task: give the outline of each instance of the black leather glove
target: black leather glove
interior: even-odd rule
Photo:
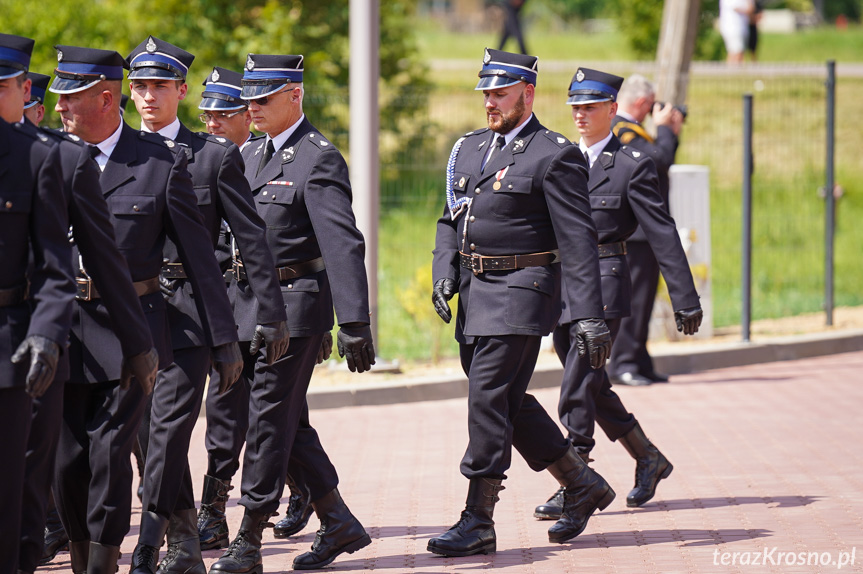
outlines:
[[[448,278],[443,278],[435,282],[433,290],[432,299],[435,309],[444,322],[450,323],[452,316],[448,302],[454,295],[457,291],[457,285],[455,280]]]
[[[219,373],[219,389],[218,394],[224,394],[237,381],[242,372],[243,366],[243,360],[238,343],[233,342],[217,346],[212,348],[212,352],[213,368]]]
[[[30,335],[18,347],[11,359],[14,364],[22,363],[29,354],[30,358],[30,364],[25,383],[27,393],[34,398],[41,397],[53,381],[55,375],[60,352],[60,348],[54,341],[39,335]]]
[[[121,372],[120,385],[122,389],[128,389],[133,378],[139,382],[144,391],[145,395],[149,395],[153,390],[158,369],[158,354],[155,348],[151,348],[150,350],[131,357],[124,357],[122,361]]]
[[[610,331],[603,319],[589,318],[577,321],[576,328],[576,343],[579,356],[589,355],[591,368],[596,369],[603,368],[610,354],[612,342]]]
[[[324,336],[321,347],[318,352],[316,363],[321,365],[324,361],[328,360],[332,352],[333,342],[332,336],[330,332],[326,332]]]
[[[165,298],[169,298],[173,297],[176,293],[177,286],[175,281],[166,278],[160,274],[158,277],[159,286],[162,294]]]
[[[684,335],[693,335],[698,332],[700,326],[703,318],[703,309],[699,306],[692,308],[675,311],[674,314],[677,330],[684,333]]]
[[[268,365],[272,365],[277,360],[283,356],[288,350],[290,339],[290,334],[285,320],[273,323],[262,324],[257,325],[250,346],[250,355],[255,356],[262,346],[266,346],[266,360]]]
[[[346,358],[347,364],[350,371],[360,373],[370,370],[371,365],[375,363],[375,357],[370,326],[357,323],[342,325],[337,335],[337,347],[340,356]]]

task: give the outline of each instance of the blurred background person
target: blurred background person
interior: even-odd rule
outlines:
[[[720,0],[719,7],[719,25],[720,33],[724,41],[727,53],[726,63],[733,65],[738,65],[742,63],[747,42],[750,16],[755,10],[753,0]]]
[[[510,37],[514,38],[518,44],[521,54],[527,55],[528,53],[524,39],[520,18],[520,12],[525,4],[526,0],[504,0],[501,5],[504,12],[504,18],[501,38],[498,49],[502,51]]]

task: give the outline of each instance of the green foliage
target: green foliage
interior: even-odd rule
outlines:
[[[594,0],[534,0],[534,2],[528,5],[534,11],[537,4],[542,5],[545,9],[564,21],[568,23],[573,23],[602,16],[606,9],[605,3]]]
[[[823,17],[826,22],[834,22],[838,16],[843,15],[849,19],[859,23],[861,16],[861,11],[863,11],[863,2],[860,0],[824,0]]]

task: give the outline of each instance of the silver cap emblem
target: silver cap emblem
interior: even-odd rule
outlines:
[[[57,54],[57,58],[58,62],[62,62],[64,56],[62,51],[58,49]]]
[[[247,58],[246,67],[247,70],[251,71],[255,68],[255,64],[252,58],[252,54],[249,54]]]
[[[581,82],[583,81],[585,76],[582,70],[580,69],[579,68],[576,74],[576,78],[577,82]]]
[[[212,82],[218,82],[220,77],[220,75],[216,69],[214,69],[211,75],[211,78]]]
[[[157,47],[152,36],[150,36],[147,43],[145,47],[147,51],[147,52],[152,53],[156,51]]]
[[[486,48],[484,52],[483,63],[487,65],[491,60],[491,56],[487,48]]]

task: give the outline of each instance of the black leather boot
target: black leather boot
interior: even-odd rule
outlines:
[[[263,529],[272,526],[268,521],[269,515],[246,510],[237,535],[219,560],[210,567],[210,574],[262,574],[263,570],[261,551]]]
[[[117,563],[120,555],[120,547],[105,545],[95,542],[90,542],[89,549],[89,555],[87,569],[87,574],[116,574],[118,571]]]
[[[371,539],[360,522],[350,511],[339,494],[338,489],[334,489],[329,493],[311,504],[321,523],[310,551],[295,557],[293,564],[293,570],[308,570],[321,568],[329,564],[339,555],[346,552],[352,553],[370,544]]]
[[[498,492],[504,489],[501,479],[489,478],[472,478],[470,484],[465,507],[458,522],[442,535],[429,540],[427,548],[432,553],[457,557],[496,552],[496,536],[494,528],[493,514],[495,503],[499,500]]]
[[[539,505],[535,508],[534,517],[543,520],[559,520],[562,514],[564,502],[564,492],[565,488],[561,486],[544,504]],[[590,459],[588,453],[577,452],[585,463],[593,462],[594,459]]]
[[[44,565],[50,563],[60,551],[69,548],[69,539],[63,526],[56,507],[51,507],[47,514],[44,535],[44,549],[39,565]]]
[[[655,493],[659,480],[666,478],[672,473],[673,466],[667,459],[650,441],[645,435],[637,421],[635,426],[625,435],[619,439],[621,443],[630,455],[636,460],[635,481],[635,486],[627,496],[627,507],[638,507],[652,499]]]
[[[196,520],[196,511],[194,508],[174,512],[171,516],[167,532],[168,549],[165,556],[158,565],[157,574],[208,574],[202,558]]]
[[[74,574],[86,574],[87,570],[90,550],[90,540],[85,540],[83,541],[70,541],[69,545],[70,557],[70,567],[73,573]]]
[[[287,538],[296,534],[302,530],[306,526],[313,511],[310,502],[308,489],[303,486],[297,485],[288,475],[286,483],[290,491],[290,496],[286,512],[285,517],[277,522],[274,527],[274,537],[279,538]]]
[[[168,519],[150,511],[143,511],[141,517],[139,539],[132,556],[130,574],[156,574],[159,551],[169,524]]]
[[[583,532],[591,515],[598,509],[605,509],[615,498],[615,492],[601,476],[590,468],[571,447],[563,457],[547,468],[564,488],[564,503],[561,518],[548,530],[549,542],[562,543],[575,537]]]
[[[225,515],[225,506],[229,497],[228,493],[232,488],[230,481],[223,481],[205,474],[200,512],[198,513],[197,522],[201,550],[227,548],[229,541],[229,533]]]

